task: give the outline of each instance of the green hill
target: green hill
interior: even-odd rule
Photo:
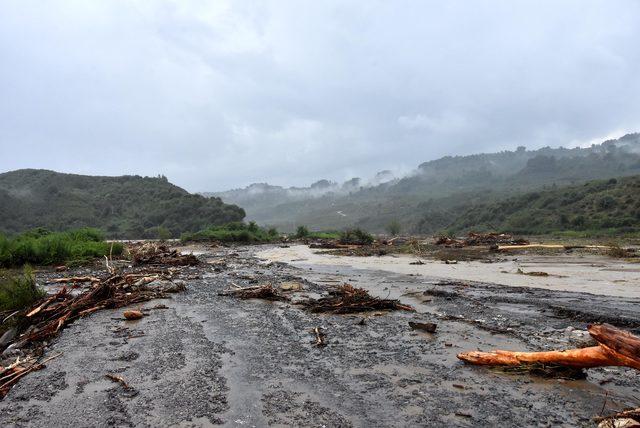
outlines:
[[[446,229],[450,232],[459,233],[473,230],[480,231],[500,231],[524,234],[544,234],[562,231],[582,231],[599,234],[606,233],[640,233],[640,175],[615,179],[592,181],[579,185],[553,188],[535,192],[530,192],[496,202],[477,205],[469,209],[461,215]]]
[[[200,230],[208,226],[243,220],[245,214],[244,210],[234,205],[225,204],[218,198],[209,198],[193,194],[168,182],[164,176],[155,178],[135,176],[106,177],[66,174],[45,170],[24,169],[0,174],[0,232],[11,234],[38,227],[43,227],[53,230],[62,230],[84,227],[93,227],[101,229],[111,238],[133,238],[179,237],[181,233]]]

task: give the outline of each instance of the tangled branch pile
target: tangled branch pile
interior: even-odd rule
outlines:
[[[78,295],[72,294],[65,285],[54,295],[45,297],[29,308],[12,314],[2,322],[6,322],[10,318],[16,321],[18,333],[6,346],[6,350],[19,350],[28,355],[24,359],[17,358],[15,362],[5,367],[0,366],[0,400],[6,395],[13,384],[29,372],[43,368],[43,363],[37,363],[37,356],[41,355],[44,343],[58,334],[58,332],[77,319],[102,309],[110,309],[123,307],[157,298],[165,298],[168,292],[180,291],[184,287],[166,280],[171,277],[170,273],[159,274],[140,273],[136,274],[117,274],[101,280],[88,290]],[[161,285],[157,287],[150,286],[152,282]]]
[[[196,266],[200,261],[192,254],[181,254],[177,249],[172,250],[165,245],[158,244],[151,242],[129,246],[129,250],[132,256],[135,265],[161,265],[184,266]]]
[[[501,234],[493,232],[489,233],[478,233],[470,232],[464,239],[458,239],[447,236],[440,236],[436,238],[435,245],[459,248],[470,246],[476,246],[487,245],[491,246],[498,245],[526,245],[530,242],[521,238],[515,238],[509,234]]]
[[[229,295],[243,299],[254,299],[252,298],[276,301],[288,301],[289,298],[279,293],[277,289],[270,284],[266,284],[264,285],[233,289],[226,291],[221,295]]]
[[[413,307],[402,304],[397,300],[389,299],[383,299],[372,296],[365,290],[361,288],[356,288],[349,284],[344,284],[329,292],[329,296],[318,299],[309,299],[301,303],[303,305],[312,312],[329,312],[339,314],[359,312],[373,310],[398,310],[415,311]]]
[[[597,418],[596,421],[599,422],[598,428],[606,428],[635,427],[640,426],[640,408],[623,411],[613,415],[601,418]]]

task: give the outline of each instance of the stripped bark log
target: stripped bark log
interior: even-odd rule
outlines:
[[[625,366],[640,370],[640,339],[630,333],[607,324],[597,324],[588,326],[589,333],[598,342],[598,346],[560,351],[532,352],[518,352],[497,350],[492,352],[482,352],[474,351],[457,354],[458,358],[468,363],[479,365],[497,365],[516,366],[528,364],[549,364],[579,368],[589,368],[605,366]]]

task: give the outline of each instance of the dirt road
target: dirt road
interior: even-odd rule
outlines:
[[[300,262],[295,266],[255,258],[258,247],[207,250],[199,256],[207,263],[191,269],[201,278],[189,281],[187,292],[168,300],[148,302],[146,308],[164,304],[169,308],[152,310],[151,315],[135,322],[121,321],[121,311],[103,311],[74,323],[51,344],[47,354],[64,353],[45,369],[25,377],[0,404],[0,426],[207,426],[218,423],[228,426],[512,426],[591,425],[593,416],[640,404],[640,373],[624,368],[593,369],[584,380],[547,379],[522,373],[463,365],[454,356],[462,350],[503,348],[517,350],[563,348],[582,338],[566,328],[584,329],[588,322],[604,321],[640,332],[640,299],[435,279],[402,273]],[[398,298],[416,307],[417,312],[357,315],[320,315],[307,312],[293,303],[238,299],[217,294],[233,284],[241,286],[297,280],[305,289],[294,297],[314,296],[343,281],[366,288],[377,296]],[[407,321],[430,321],[439,324],[436,334],[419,333],[410,329]],[[328,345],[316,348],[311,329],[323,326]],[[128,390],[104,377],[106,373],[121,375],[132,388]]]

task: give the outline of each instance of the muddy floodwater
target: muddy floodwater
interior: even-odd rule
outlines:
[[[377,426],[594,426],[593,417],[640,405],[640,375],[636,370],[614,367],[590,369],[583,379],[544,377],[526,372],[465,365],[456,358],[458,352],[477,349],[544,350],[585,346],[584,328],[591,322],[607,322],[639,334],[640,330],[640,290],[637,267],[603,258],[525,259],[488,264],[475,262],[452,265],[425,261],[425,265],[408,265],[413,259],[404,256],[363,258],[319,255],[305,246],[282,247],[249,247],[195,248],[202,264],[184,269],[188,290],[169,299],[150,301],[143,306],[167,305],[167,309],[155,310],[139,321],[123,322],[120,311],[101,311],[74,323],[49,345],[46,354],[63,354],[17,384],[0,404],[0,426],[257,426],[368,427]],[[344,282],[367,289],[372,295],[398,299],[417,311],[372,312],[344,315],[310,313],[295,302],[317,296]],[[300,291],[288,291],[292,301],[242,300],[221,292],[228,289],[269,283],[275,285],[299,283]],[[434,334],[411,330],[408,321],[437,323]],[[128,391],[104,378],[106,373],[120,374],[132,388]],[[326,347],[315,346],[314,328],[321,327],[326,334]],[[531,277],[517,273],[517,269],[549,272],[548,277]]]
[[[304,245],[296,245],[286,248],[273,248],[260,252],[258,256],[273,261],[278,261],[298,265],[320,265],[349,266],[360,269],[372,269],[403,274],[414,274],[466,281],[476,281],[518,287],[530,287],[590,293],[602,295],[640,298],[640,263],[632,263],[599,255],[570,254],[538,255],[519,255],[505,256],[505,260],[489,263],[482,261],[459,262],[455,264],[446,264],[438,260],[422,260],[424,265],[410,265],[416,260],[416,256],[402,255],[371,257],[354,257],[329,255]],[[548,276],[538,276],[526,275],[521,272],[545,272]]]

